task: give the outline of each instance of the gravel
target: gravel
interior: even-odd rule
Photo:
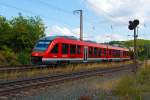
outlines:
[[[72,81],[68,81],[63,83],[51,86],[44,87],[39,89],[33,89],[28,92],[19,93],[16,95],[15,93],[15,96],[9,97],[6,99],[17,100],[79,100],[79,98],[83,96],[87,96],[93,100],[100,100],[105,94],[103,93],[107,93],[107,95],[111,94],[111,90],[114,88],[118,81],[119,80],[124,76],[132,72],[127,71],[123,71],[121,72],[117,72],[112,74],[108,74],[103,76],[96,76],[83,79],[76,80]]]

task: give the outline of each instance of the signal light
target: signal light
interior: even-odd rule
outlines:
[[[133,21],[135,27],[137,27],[139,24],[139,20],[137,19]]]
[[[129,21],[129,25],[128,26],[129,30],[133,30],[134,28],[133,22],[131,21]]]
[[[137,19],[133,20],[135,21],[129,21],[129,25],[128,26],[129,30],[132,30],[136,28],[139,24],[139,20]]]

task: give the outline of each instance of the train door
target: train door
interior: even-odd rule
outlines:
[[[88,54],[88,47],[84,47],[84,56],[83,61],[86,62],[87,62]]]

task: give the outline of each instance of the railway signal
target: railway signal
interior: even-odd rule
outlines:
[[[128,25],[129,30],[133,30],[137,28],[136,27],[139,25],[139,21],[140,20],[136,19],[133,21],[129,21],[129,27]]]
[[[138,36],[136,31],[138,24],[139,26],[139,21],[140,20],[136,19],[133,21],[129,21],[129,25],[128,26],[129,30],[134,30],[134,61],[135,67],[134,69],[135,73],[137,69],[137,41],[136,43],[137,39]]]
[[[129,21],[129,27],[128,25],[129,30],[133,30],[134,28],[133,22],[131,21]]]

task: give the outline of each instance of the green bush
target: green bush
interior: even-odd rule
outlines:
[[[26,64],[30,64],[30,54],[29,50],[25,50],[21,52],[16,53],[11,49],[6,46],[3,46],[0,52],[0,65],[15,65]]]
[[[137,75],[138,82],[142,84],[150,81],[150,74],[149,76],[150,72],[150,69],[149,68],[145,68],[141,70]]]
[[[9,48],[5,46],[3,46],[1,51],[1,56],[3,56],[4,59],[5,59],[6,62],[6,64],[9,64],[9,65],[19,65],[20,64],[17,55]],[[2,58],[2,57],[1,58]]]
[[[0,51],[0,65],[6,65],[7,63],[6,59],[5,58],[1,53],[3,51]]]
[[[136,86],[137,86],[136,83],[137,82],[134,77],[131,76],[127,76],[123,78],[118,84],[118,85],[114,91],[113,89],[113,93],[116,95],[124,96],[128,95],[129,96],[134,96],[139,95],[140,91]]]
[[[45,26],[41,18],[37,16],[33,17],[29,17],[23,16],[20,12],[19,15],[8,20],[8,19],[2,16],[0,16],[0,63],[1,65],[4,64],[16,65],[21,64],[29,64],[30,62],[30,53],[33,47],[39,38],[40,38],[46,35],[44,33],[46,27]]]
[[[23,64],[30,64],[30,53],[24,51],[19,53],[18,54],[18,58],[20,63]]]
[[[135,100],[141,100],[141,99],[144,95],[142,94],[148,93],[146,92],[150,93],[150,84],[149,86],[150,82],[150,66],[144,68],[140,68],[142,69],[135,75],[133,75],[127,76],[120,80],[117,86],[113,91],[113,94],[117,96],[124,97],[128,97],[128,99]]]

